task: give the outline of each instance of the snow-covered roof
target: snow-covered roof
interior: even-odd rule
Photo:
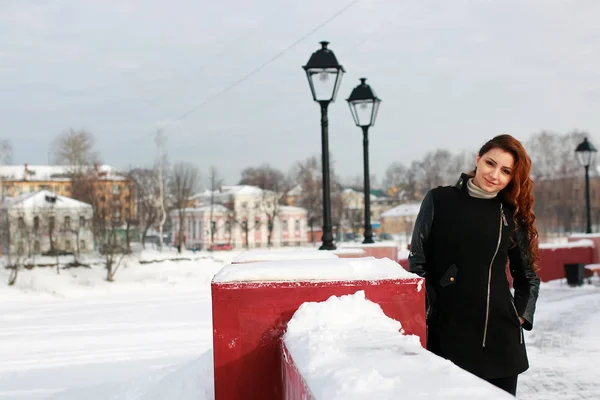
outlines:
[[[347,188],[342,190],[342,194],[352,195],[356,195],[358,197],[363,197],[364,199],[364,192],[351,188]],[[370,195],[370,200],[373,201],[374,201],[380,198],[379,197],[375,195],[371,194]]]
[[[307,213],[307,210],[305,208],[292,206],[279,206],[279,213],[288,213],[292,214],[295,213],[299,214],[299,213],[303,214]]]
[[[266,193],[267,194],[275,194],[274,192],[268,191],[255,186],[245,185],[230,185],[226,186],[222,186],[220,190],[214,193],[215,198],[222,198],[230,196],[235,196],[239,195],[246,196],[262,196]],[[189,199],[194,200],[198,200],[202,201],[208,199],[211,195],[211,191],[208,189],[201,192],[195,194]]]
[[[73,166],[57,165],[31,165],[26,164],[22,165],[0,165],[0,176],[3,180],[26,181],[70,181],[69,174],[77,168]],[[119,173],[119,171],[113,167],[108,165],[98,165],[97,168],[98,173],[102,175],[107,179],[114,180],[121,180],[125,179],[123,175]],[[89,167],[95,169],[96,167]]]
[[[414,203],[410,204],[403,204],[395,207],[382,213],[380,217],[412,217],[417,216],[420,209],[421,205],[420,203]]]
[[[189,214],[193,214],[210,213],[211,209],[211,205],[204,205],[197,207],[184,208],[184,213]],[[213,204],[213,213],[227,213],[228,209],[224,206],[219,204]],[[169,213],[172,215],[177,215],[179,211],[177,210],[173,210]]]
[[[190,201],[191,200],[206,198],[210,198],[212,191],[209,189],[204,190],[204,191],[197,193],[190,197]],[[221,192],[215,191],[215,195],[219,195],[220,193]]]
[[[226,193],[240,195],[263,195],[263,190],[258,187],[254,186],[246,185],[231,185],[229,186],[223,186],[221,190],[222,193]]]
[[[298,196],[302,194],[302,186],[300,185],[296,185],[295,187],[288,191],[287,195],[292,196]]]
[[[46,208],[59,209],[91,209],[92,205],[67,197],[58,195],[49,191],[43,190],[41,191],[23,194],[14,198],[7,199],[4,206],[10,209],[42,209]]]

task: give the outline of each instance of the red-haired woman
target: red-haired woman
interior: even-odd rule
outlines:
[[[509,135],[500,135],[487,142],[479,151],[474,172],[462,175],[454,186],[440,187],[429,191],[423,200],[413,233],[409,258],[409,270],[426,278],[427,298],[427,323],[428,329],[427,348],[434,353],[451,361],[460,367],[515,395],[518,375],[529,368],[522,329],[531,330],[540,283],[537,273],[539,255],[533,207],[533,183],[530,178],[531,161],[521,143]],[[511,293],[506,275],[507,260],[513,277],[514,297]]]

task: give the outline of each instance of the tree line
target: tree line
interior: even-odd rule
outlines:
[[[216,201],[215,196],[225,182],[217,166],[210,166],[204,182],[199,166],[188,162],[169,162],[162,153],[149,167],[132,167],[120,173],[133,183],[136,212],[129,215],[112,215],[118,210],[107,206],[107,193],[97,190],[99,177],[93,169],[101,162],[100,154],[96,151],[94,135],[89,131],[71,129],[60,134],[52,144],[51,153],[53,164],[69,166],[72,197],[91,205],[93,209],[91,227],[97,247],[103,249],[110,281],[124,256],[130,251],[131,230],[138,230],[144,246],[150,228],[157,226],[167,226],[169,213],[175,210],[182,221],[193,197],[203,188],[208,190],[211,219]],[[583,131],[573,131],[565,134],[543,131],[531,136],[524,144],[532,159],[532,177],[535,183],[536,212],[540,231],[543,237],[581,230],[584,222],[583,171],[575,156],[574,150],[587,134]],[[315,154],[296,162],[286,173],[266,163],[244,168],[237,184],[258,186],[271,196],[257,205],[266,216],[270,245],[274,222],[281,204],[293,204],[306,209],[309,229],[321,227],[322,215],[322,179],[321,154]],[[445,149],[434,149],[408,164],[397,161],[390,163],[380,183],[375,175],[371,177],[372,187],[384,191],[396,204],[420,202],[427,191],[435,187],[454,183],[460,174],[472,170],[475,163],[476,153],[471,151],[451,152]],[[362,227],[362,212],[343,203],[342,191],[346,186],[362,192],[362,177],[342,181],[337,172],[331,154],[332,221],[335,228],[348,221],[358,230]],[[599,187],[594,183],[592,194],[592,214],[595,227],[600,226]],[[246,233],[252,228],[244,215],[235,215],[236,210],[230,210],[228,229],[238,223]],[[10,164],[12,160],[12,148],[8,140],[0,140],[0,162]],[[214,223],[208,227],[212,244],[215,236]],[[178,240],[184,236],[183,224],[179,224]],[[592,169],[592,180],[597,183],[597,169]],[[119,229],[125,231],[124,240],[116,235]],[[58,229],[52,224],[45,224],[46,228]]]

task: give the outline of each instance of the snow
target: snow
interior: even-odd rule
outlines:
[[[284,338],[285,344],[316,400],[346,400],[372,398],[380,400],[403,398],[451,399],[484,398],[489,400],[514,398],[484,381],[423,349],[417,336],[408,336],[401,333],[401,323],[386,316],[379,305],[366,299],[363,290],[351,295],[337,297],[333,296],[323,303],[305,303],[298,309],[289,323]]]
[[[280,214],[306,214],[307,210],[303,208],[299,207],[291,206],[280,206],[279,205],[278,210]]]
[[[578,240],[573,242],[553,243],[541,243],[539,246],[540,249],[549,249],[553,250],[560,249],[574,248],[585,247],[593,247],[595,246],[593,241],[588,239]]]
[[[416,203],[414,204],[403,204],[395,207],[382,213],[381,217],[385,218],[396,217],[416,217],[418,214],[422,203]]]
[[[14,198],[10,198],[6,200],[6,206],[11,209],[40,209],[44,208],[61,209],[92,209],[91,205],[68,197],[62,196],[46,190],[42,190],[36,192],[24,194]],[[56,202],[49,202],[46,197],[56,197]]]
[[[378,247],[376,248],[383,247],[398,247],[397,243],[393,241],[379,241],[381,242],[370,243],[344,242],[339,243],[338,246],[340,248],[361,248]]]
[[[359,248],[352,248],[343,247],[339,248],[336,248],[338,249],[332,251],[333,254],[338,255],[350,255],[363,256],[367,253],[365,251]]]
[[[568,237],[570,238],[585,239],[596,238],[600,238],[600,233],[592,233],[588,234],[584,233],[578,233],[576,234],[572,234]]]
[[[161,399],[184,400],[212,400],[212,330],[210,284],[215,273],[237,256],[238,252],[199,253],[166,251],[162,253],[143,251],[139,257],[147,261],[159,258],[162,262],[141,264],[133,258],[117,273],[115,283],[105,282],[105,271],[98,260],[88,259],[93,267],[62,270],[59,277],[53,268],[39,268],[20,272],[16,287],[6,287],[7,271],[0,267],[0,400],[36,400],[40,399],[67,400],[154,400]],[[573,289],[562,280],[542,284],[533,332],[524,332],[531,366],[519,379],[518,396],[519,400],[596,400],[600,398],[600,382],[598,368],[600,364],[600,280],[594,277],[592,283]],[[390,357],[380,347],[399,352],[413,348],[410,343],[393,335],[391,326],[371,316],[369,321],[377,321],[381,334],[375,334],[375,327],[361,328],[361,344],[367,334],[377,356]],[[407,356],[416,370],[394,374],[399,380],[408,375],[430,388],[435,381],[428,374],[429,364],[418,374],[420,356]],[[374,375],[370,378],[377,382],[391,375]],[[349,342],[347,348],[353,348],[358,341]],[[432,362],[439,367],[440,359],[434,358]],[[369,307],[362,304],[356,313]],[[463,398],[482,398],[465,394]],[[365,365],[372,365],[374,360],[366,360]],[[345,350],[338,339],[337,348]],[[391,341],[400,345],[392,348]],[[380,398],[371,394],[367,398]]]
[[[212,357],[204,354],[212,348],[212,328],[210,282],[215,273],[239,253],[233,252],[195,254],[189,251],[181,255],[166,250],[160,263],[142,264],[132,259],[116,273],[116,282],[105,282],[106,272],[99,259],[93,260],[92,267],[62,270],[58,276],[54,268],[41,268],[20,271],[15,287],[6,287],[7,271],[0,268],[0,349],[0,399],[118,399],[175,399],[212,399]],[[143,251],[142,257],[149,261],[156,252]],[[175,257],[188,258],[182,261],[172,261]]]
[[[3,180],[24,181],[70,181],[69,174],[79,167],[71,166],[49,165],[0,165],[0,175]],[[126,178],[114,168],[108,165],[98,165],[98,172],[101,174],[106,174],[106,179],[115,180],[123,180]],[[25,174],[26,168],[29,173]]]
[[[311,248],[290,248],[292,249],[264,250],[248,250],[243,252],[232,261],[235,263],[244,263],[262,261],[275,261],[295,259],[335,259],[338,257],[332,252],[319,250]]]
[[[407,272],[396,262],[386,258],[382,259],[376,259],[372,256],[362,258],[332,259],[300,260],[283,260],[275,262],[264,262],[241,264],[234,264],[226,266],[214,277],[213,282],[219,283],[238,282],[253,282],[318,281],[348,281],[359,280],[404,279],[418,278],[417,275]]]

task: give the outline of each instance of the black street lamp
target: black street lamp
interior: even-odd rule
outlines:
[[[356,125],[362,128],[363,132],[363,150],[364,172],[364,244],[374,243],[371,223],[370,200],[370,183],[369,160],[369,150],[368,131],[370,127],[375,125],[377,114],[381,100],[377,97],[372,89],[366,82],[366,78],[360,78],[361,84],[354,88],[347,100]]]
[[[331,211],[330,188],[329,146],[328,143],[328,120],[327,111],[330,103],[334,102],[345,70],[338,62],[333,52],[327,48],[329,42],[323,41],[320,43],[322,48],[313,53],[305,66],[303,66],[307,76],[314,101],[320,103],[321,113],[322,166],[323,227],[322,244],[319,250],[336,250],[333,240]]]
[[[591,216],[590,195],[589,172],[589,168],[594,162],[597,151],[593,144],[589,142],[587,138],[584,138],[584,141],[578,145],[575,151],[577,155],[578,159],[580,163],[585,169],[586,200],[586,216],[587,220],[586,224],[586,233],[592,233],[591,224]]]

